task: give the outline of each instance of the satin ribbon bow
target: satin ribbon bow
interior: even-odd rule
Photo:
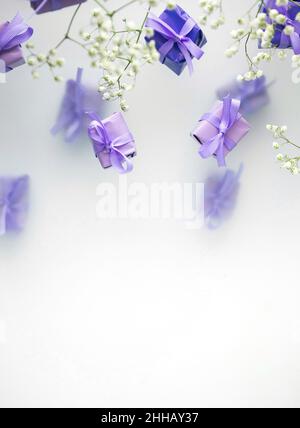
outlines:
[[[234,99],[227,95],[223,100],[223,108],[221,118],[216,117],[214,114],[210,113],[203,115],[200,121],[207,121],[217,128],[218,134],[209,140],[203,142],[199,152],[203,158],[207,158],[213,155],[216,155],[219,166],[226,166],[225,157],[225,147],[229,152],[238,144],[232,140],[227,134],[232,127],[241,116],[239,112],[240,106],[240,100]]]
[[[0,31],[0,51],[7,50],[14,48],[20,45],[26,41],[31,37],[33,33],[33,29],[26,24],[23,19],[19,13],[17,13],[13,20],[4,24]]]
[[[281,31],[281,36],[280,47],[282,48],[286,48],[292,45],[293,50],[296,55],[300,55],[300,35],[299,37],[300,31],[300,22],[295,21],[290,19],[291,18],[287,18],[286,23],[286,25],[292,26],[294,29],[293,33],[290,35],[285,34],[283,29],[282,33]]]
[[[167,55],[176,43],[187,63],[190,74],[192,74],[193,70],[192,58],[195,57],[199,60],[204,54],[203,50],[198,46],[187,36],[196,25],[193,19],[189,18],[185,23],[179,34],[174,31],[168,24],[161,19],[152,14],[151,13],[148,19],[147,18],[146,26],[151,28],[155,31],[159,33],[168,40],[160,47],[159,51],[161,54],[161,61],[163,62]]]
[[[96,157],[98,154],[104,151],[109,152],[112,166],[116,168],[120,173],[127,173],[133,170],[133,165],[129,158],[121,151],[127,144],[131,143],[134,139],[131,133],[129,132],[119,136],[113,140],[111,140],[103,124],[99,118],[95,115],[89,113],[88,115],[92,120],[89,126],[88,132],[90,137],[93,141],[93,145]]]

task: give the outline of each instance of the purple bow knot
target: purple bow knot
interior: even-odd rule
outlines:
[[[215,154],[217,158],[218,164],[220,166],[226,166],[225,159],[225,153],[224,151],[225,147],[230,152],[237,144],[228,136],[228,132],[236,122],[241,116],[239,112],[240,106],[240,100],[232,99],[229,95],[223,99],[223,109],[221,118],[216,117],[214,114],[210,113],[203,115],[200,121],[204,120],[207,121],[217,128],[218,134],[212,138],[204,142],[200,149],[199,153],[203,158],[207,158]]]
[[[133,170],[133,165],[129,158],[122,152],[122,148],[133,141],[133,135],[129,132],[125,133],[116,138],[111,140],[103,124],[99,118],[93,112],[88,114],[92,121],[90,124],[88,129],[88,133],[93,142],[93,146],[96,157],[102,152],[106,152],[110,154],[111,164],[121,173],[127,173]]]
[[[175,31],[165,22],[161,19],[152,14],[151,13],[148,19],[147,18],[146,26],[151,28],[155,31],[159,33],[168,40],[163,44],[159,50],[161,55],[161,59],[163,62],[167,55],[173,47],[175,43],[177,44],[179,49],[184,57],[187,63],[189,70],[190,74],[192,74],[193,70],[192,58],[194,57],[199,60],[204,54],[203,50],[187,36],[192,30],[196,24],[192,18],[188,19],[182,28],[179,34]]]

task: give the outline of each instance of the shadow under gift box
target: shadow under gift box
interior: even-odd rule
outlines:
[[[158,17],[165,22],[178,34],[179,34],[187,20],[191,18],[181,7],[177,5],[174,9],[171,10],[167,9]],[[187,63],[182,53],[178,47],[176,42],[173,47],[162,62],[164,64],[170,69],[178,75],[181,75],[187,64]],[[187,37],[191,39],[195,44],[201,48],[208,42],[204,34],[198,25],[195,22],[195,25],[191,32],[187,34]],[[155,31],[153,37],[150,38],[146,37],[147,42],[154,40],[156,48],[159,51],[161,47],[165,44],[167,40],[164,36],[159,33]]]
[[[269,103],[268,84],[267,86],[265,75],[259,78],[251,81],[246,81],[238,82],[236,79],[226,86],[222,87],[217,90],[217,97],[221,99],[225,97],[229,94],[233,98],[239,99],[241,102],[240,110],[243,115],[251,114],[257,111]]]
[[[204,143],[209,141],[218,135],[220,131],[219,129],[206,120],[200,120],[198,124],[194,130],[191,134],[201,145]],[[226,133],[226,137],[230,139],[237,145],[244,136],[249,132],[250,128],[250,124],[245,120],[241,114],[239,114],[236,121],[232,126]],[[222,117],[224,103],[222,101],[218,101],[215,106],[210,113],[219,119],[223,118]],[[224,144],[224,156],[226,157],[230,151]],[[216,157],[216,154],[213,155]]]
[[[114,113],[113,115],[103,120],[102,119],[102,123],[111,141],[112,141],[125,134],[130,134],[130,132],[126,122],[122,114],[120,113]],[[95,154],[99,160],[102,168],[108,168],[112,166],[111,157],[111,151],[108,149],[103,151]],[[136,154],[136,148],[134,140],[133,140],[122,147],[122,152],[125,156],[129,158],[133,158]]]
[[[31,7],[35,10],[36,10],[41,6],[42,6],[37,12],[37,14],[40,14],[57,10],[67,7],[71,6],[78,5],[87,1],[88,0],[47,0],[47,2],[44,1],[46,0],[31,0]],[[41,4],[45,3],[43,6]]]

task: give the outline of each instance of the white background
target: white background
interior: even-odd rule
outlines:
[[[290,62],[280,63],[276,60],[268,68],[270,80],[277,79],[271,90],[272,104],[251,119],[252,132],[228,158],[229,167],[237,170],[242,160],[245,168],[237,207],[231,219],[218,231],[197,230],[189,231],[179,221],[99,221],[96,216],[96,186],[102,182],[118,183],[118,177],[114,170],[102,170],[94,157],[89,141],[84,139],[71,147],[49,134],[64,87],[54,83],[45,68],[39,81],[33,81],[25,65],[7,76],[7,84],[0,85],[0,174],[28,173],[31,177],[31,208],[27,226],[23,234],[2,237],[0,244],[0,406],[94,406],[98,407],[181,406],[298,406],[300,402],[300,287],[298,278],[299,262],[299,179],[280,170],[274,159],[271,136],[265,130],[265,122],[288,124],[290,136],[297,140],[299,133],[299,86],[292,83]],[[208,44],[192,78],[186,72],[179,78],[160,64],[145,69],[140,75],[136,89],[129,99],[131,109],[126,118],[138,144],[138,154],[129,182],[200,182],[218,169],[214,160],[202,161],[197,154],[197,146],[188,135],[198,119],[215,101],[215,89],[245,70],[246,62],[242,55],[230,61],[222,54],[230,42],[229,31],[236,26],[236,20],[252,1],[225,0],[226,27],[217,32],[207,30]],[[63,34],[72,10],[35,17],[31,22],[35,29],[34,41],[38,50],[45,51],[59,40]],[[61,54],[68,59],[64,72],[67,77],[74,77],[77,65],[87,65],[84,55],[75,47],[66,44]],[[10,19],[19,9],[26,18],[31,12],[25,0],[0,0],[1,21]],[[179,1],[195,18],[199,12],[196,1]],[[97,76],[86,67],[85,80],[96,86]],[[87,22],[92,1],[88,1],[81,14],[81,22]],[[131,15],[141,19],[138,6],[133,6]]]

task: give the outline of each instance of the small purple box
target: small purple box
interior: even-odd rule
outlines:
[[[167,9],[158,17],[167,24],[178,34],[179,34],[188,20],[192,19],[178,4],[173,10]],[[182,73],[186,66],[187,62],[183,54],[176,43],[163,59],[160,61],[178,75]],[[194,26],[187,36],[194,44],[201,48],[208,42],[204,34],[196,22]],[[159,52],[167,40],[165,36],[154,30],[154,36],[150,38],[145,38],[148,42],[152,40],[155,41],[156,48]]]
[[[89,127],[89,135],[92,141],[95,154],[104,169],[113,166],[112,157],[113,155],[117,161],[117,167],[120,172],[128,172],[133,168],[127,165],[125,169],[123,163],[126,159],[127,164],[128,159],[136,156],[136,148],[134,138],[130,132],[124,117],[121,113],[114,113],[113,115],[101,121],[93,114],[89,116],[93,119]]]
[[[38,12],[35,13],[40,14],[58,10],[67,7],[80,4],[86,2],[86,0],[35,0],[31,0],[31,7]]]
[[[225,130],[221,131],[224,108],[224,101],[218,101],[210,113],[206,115],[208,119],[202,118],[192,133],[192,135],[202,146],[210,142],[214,144],[216,138],[222,136],[225,142],[223,146],[224,154],[225,158],[228,154],[250,130],[250,124],[244,119],[240,113],[238,113],[233,123]],[[200,149],[199,153],[202,158],[209,157],[202,153],[202,149]],[[217,158],[217,148],[212,154]],[[225,166],[225,162],[220,164],[218,166]],[[230,143],[226,145],[226,139]],[[217,122],[220,125],[216,126]],[[212,120],[209,119],[210,116]]]

